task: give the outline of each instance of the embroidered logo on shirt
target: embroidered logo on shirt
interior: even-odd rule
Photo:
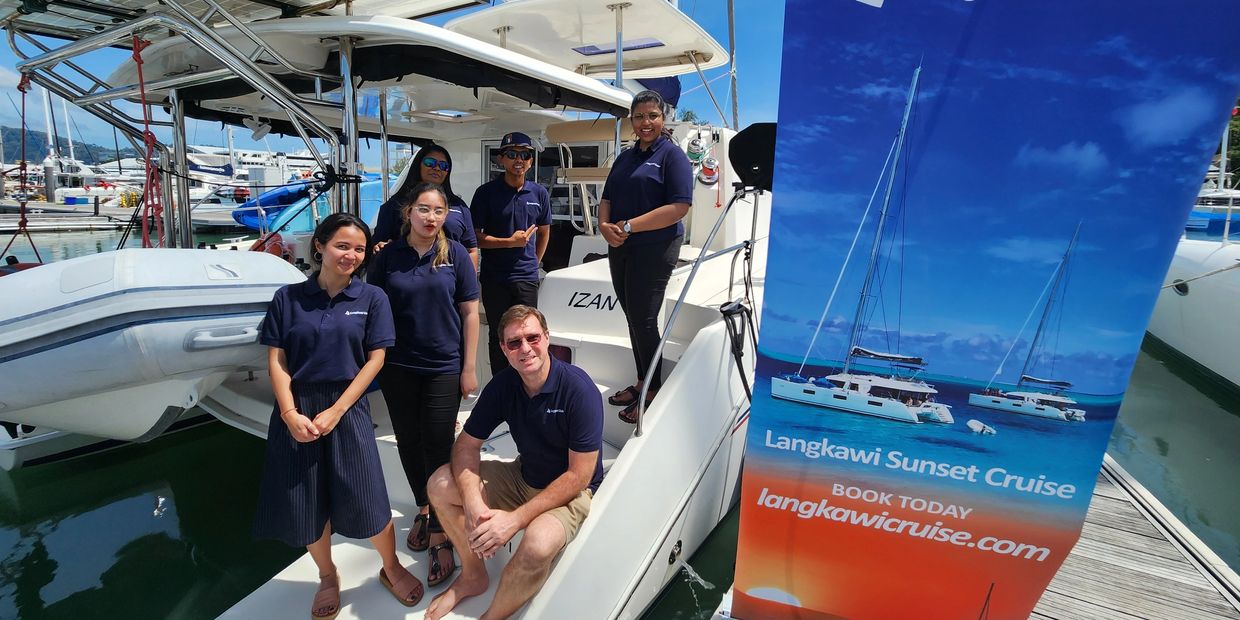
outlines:
[[[545,413],[548,414],[557,414],[557,413],[561,414],[565,412],[565,410],[563,409],[552,409],[548,408],[550,409],[546,409]]]
[[[655,162],[647,162],[643,165],[652,166],[657,168],[661,168],[660,164]]]
[[[539,202],[526,201],[526,205],[529,206],[533,206],[537,207],[541,206]]]
[[[344,314],[347,316],[354,315],[368,315],[368,311],[346,311]]]

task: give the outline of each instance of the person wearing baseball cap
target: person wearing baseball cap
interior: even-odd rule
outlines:
[[[520,304],[536,308],[539,284],[539,266],[548,245],[551,220],[550,196],[546,188],[526,178],[526,174],[534,165],[535,145],[528,135],[520,132],[509,132],[502,137],[496,162],[505,170],[502,175],[478,188],[471,203],[470,209],[481,254],[480,284],[482,305],[488,318],[489,358],[492,376],[509,366],[499,344],[498,319],[508,308]]]

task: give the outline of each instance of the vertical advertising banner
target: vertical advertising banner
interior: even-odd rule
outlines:
[[[1240,3],[1157,0],[1126,2],[947,0],[787,0],[773,210],[757,378],[745,469],[733,615],[739,618],[931,618],[1026,618],[1078,538],[1109,436],[1161,282],[1240,85]]]

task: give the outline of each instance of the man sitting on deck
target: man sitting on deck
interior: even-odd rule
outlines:
[[[453,446],[450,464],[435,471],[428,484],[428,495],[450,540],[461,553],[462,574],[430,604],[426,618],[444,618],[461,600],[487,591],[490,580],[483,560],[492,556],[523,528],[523,539],[502,574],[494,599],[482,619],[508,618],[537,593],[549,575],[552,561],[576,534],[589,511],[591,500],[603,478],[602,455],[603,406],[598,388],[582,369],[548,356],[549,334],[544,316],[535,308],[518,304],[508,309],[499,320],[500,343],[510,366],[494,376],[482,392],[464,428]],[[516,461],[481,460],[480,450],[487,437],[503,422],[507,422],[520,456]]]

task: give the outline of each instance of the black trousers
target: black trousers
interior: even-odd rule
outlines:
[[[625,245],[609,248],[608,259],[613,286],[619,302],[626,317],[638,376],[644,378],[660,341],[658,314],[663,302],[664,294],[672,271],[676,263],[683,240],[683,235],[669,240],[629,247]],[[655,390],[661,386],[662,371],[660,358],[648,389]]]
[[[525,305],[537,308],[539,281],[519,281],[513,282],[488,280],[481,282],[481,301],[486,315],[488,326],[488,351],[492,377],[510,366],[500,347],[499,321],[504,312],[514,305]]]
[[[378,378],[393,426],[398,445],[398,452],[404,471],[419,507],[429,505],[426,487],[430,475],[443,465],[449,462],[455,435],[455,425],[461,399],[459,374],[422,374],[408,368],[389,364],[383,367]],[[442,531],[432,510],[430,524],[433,531]]]

